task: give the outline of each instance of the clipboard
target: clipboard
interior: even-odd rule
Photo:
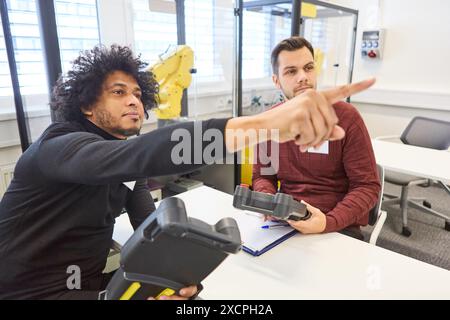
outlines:
[[[276,225],[279,223],[268,221],[263,221],[262,216],[264,215],[249,211],[243,211],[238,215],[234,215],[234,218],[238,224],[241,235],[241,239],[243,243],[242,247],[243,251],[254,256],[259,256],[296,234],[298,231],[288,225],[287,226],[271,229],[263,229],[262,226],[267,225]]]

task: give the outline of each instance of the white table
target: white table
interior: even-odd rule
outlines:
[[[235,255],[231,255],[213,272],[203,281],[204,289],[200,297],[207,299],[446,299],[450,298],[450,271],[430,265],[337,233],[320,235],[297,235],[287,240],[259,257],[254,257],[242,251]],[[203,220],[208,223],[213,224],[223,217],[243,213],[232,207],[232,196],[204,186],[177,196],[184,201],[189,215]],[[117,220],[114,235],[115,240],[123,243],[133,231],[125,214]]]
[[[381,140],[372,139],[372,144],[375,154],[376,162],[381,165],[386,169],[401,173],[442,181],[447,184],[450,184],[450,152],[430,149]]]

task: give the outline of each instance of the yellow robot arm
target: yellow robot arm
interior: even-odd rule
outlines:
[[[194,58],[193,52],[191,48],[185,45],[180,45],[171,53],[160,61],[153,65],[150,69],[159,85],[159,106],[155,113],[159,119],[171,119],[178,118],[181,113],[181,101],[184,89],[188,88],[192,80],[191,71],[193,66]]]
[[[322,72],[325,55],[323,51],[322,50],[318,48],[314,48],[314,56],[315,66],[317,75],[318,77],[321,73]]]

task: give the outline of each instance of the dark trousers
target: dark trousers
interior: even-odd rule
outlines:
[[[340,233],[351,237],[359,240],[364,241],[365,240],[364,235],[363,235],[359,226],[350,226],[338,232]]]
[[[67,290],[50,295],[45,297],[44,300],[98,300],[100,292],[106,289],[109,282],[112,278],[115,272],[110,272],[112,273],[102,274],[96,279],[89,281],[88,285],[89,289],[83,290]]]

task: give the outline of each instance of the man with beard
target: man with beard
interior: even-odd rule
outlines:
[[[305,202],[312,215],[307,221],[289,221],[290,225],[302,233],[309,234],[341,231],[356,238],[364,239],[359,226],[367,225],[370,210],[375,206],[381,187],[379,182],[376,164],[369,134],[362,118],[354,106],[339,100],[333,107],[339,119],[339,126],[345,130],[345,137],[340,140],[322,142],[309,148],[291,142],[279,143],[278,168],[272,165],[273,160],[269,163],[262,163],[257,150],[257,164],[253,166],[253,190],[273,194],[277,191],[292,195],[296,200]],[[286,103],[317,90],[317,72],[314,60],[314,49],[308,41],[301,37],[292,37],[282,41],[273,49],[271,60],[273,71],[272,79],[276,87],[282,91],[285,102],[273,107],[272,111],[281,107]],[[263,175],[261,169],[268,170],[271,166],[274,171]],[[312,122],[321,120],[311,116]],[[278,191],[278,181],[281,185]],[[271,157],[278,157],[273,153]]]

